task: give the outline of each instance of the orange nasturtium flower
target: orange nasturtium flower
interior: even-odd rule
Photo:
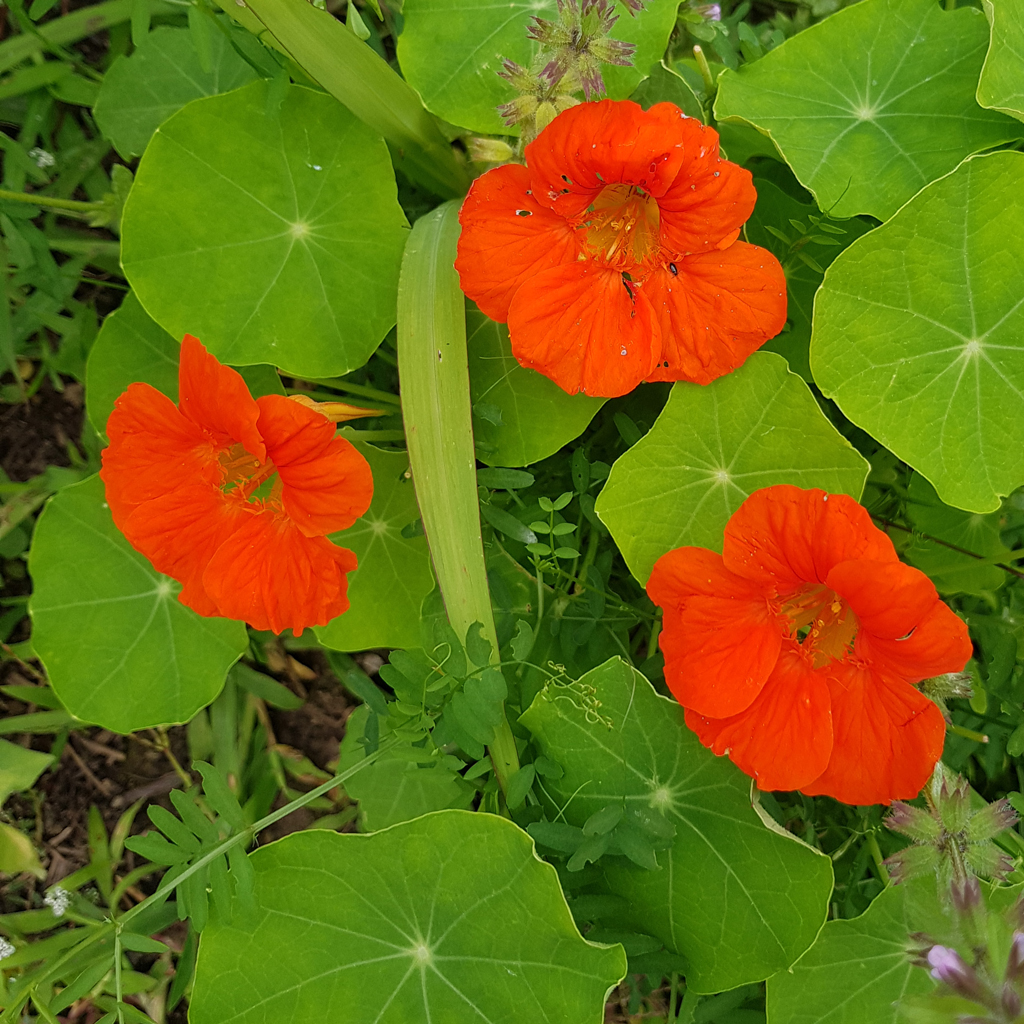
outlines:
[[[323,625],[348,608],[346,573],[356,569],[355,554],[328,541],[325,535],[350,527],[369,508],[373,486],[370,468],[351,443],[336,435],[334,424],[318,411],[276,394],[253,400],[240,374],[218,362],[196,338],[186,334],[181,347],[178,405],[149,385],[135,382],[119,397],[106,427],[111,444],[103,452],[102,477],[114,522],[130,542],[158,570],[184,584],[178,600],[200,614],[244,620],[259,629],[302,631],[306,626]]]
[[[541,371],[567,392],[612,397],[627,393],[642,381],[686,380],[705,384],[739,367],[752,352],[780,331],[786,320],[786,285],[781,265],[769,251],[736,239],[757,201],[750,172],[719,157],[718,133],[665,102],[645,111],[633,101],[606,101],[580,104],[558,115],[525,150],[527,166],[510,164],[490,170],[475,181],[459,215],[462,228],[456,263],[463,289],[489,318],[508,323],[513,352],[521,364]]]
[[[924,679],[962,669],[972,652],[965,624],[941,601],[929,578],[899,561],[890,539],[873,525],[866,510],[847,496],[783,485],[754,492],[725,526],[723,555],[692,546],[671,551],[657,561],[647,587],[652,600],[665,610],[661,636],[667,684],[686,711],[686,722],[705,746],[728,757],[764,790],[799,790],[808,795],[828,795],[850,804],[885,803],[918,795],[944,748],[945,723],[938,707],[913,685]]]

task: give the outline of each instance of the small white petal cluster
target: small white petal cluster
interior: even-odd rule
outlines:
[[[44,898],[44,904],[50,908],[55,917],[62,917],[67,910],[70,902],[70,894],[65,890],[59,886],[55,886]]]
[[[0,937],[0,960],[6,959],[15,952],[15,946],[10,943],[9,941],[2,937]]]

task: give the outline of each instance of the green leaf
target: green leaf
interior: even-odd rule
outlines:
[[[143,308],[134,292],[129,292],[119,308],[106,317],[89,354],[86,373],[86,407],[91,422],[98,433],[104,437],[106,424],[117,398],[134,382],[148,383],[176,402],[178,397],[178,371],[180,344],[158,325]],[[274,367],[263,364],[237,367],[254,396],[285,392]]]
[[[782,357],[771,353],[756,353],[739,369],[707,386],[678,382],[650,432],[616,462],[596,505],[598,515],[610,530],[635,578],[644,583],[658,557],[675,547],[691,545],[721,550],[723,527],[742,502],[756,489],[784,483],[859,496],[870,466],[828,422],[804,382],[788,370]]]
[[[11,794],[29,789],[43,771],[53,763],[54,759],[52,755],[26,748],[0,739],[0,807],[4,804]]]
[[[969,154],[1021,137],[1021,125],[1004,115],[979,108],[974,95],[989,35],[981,13],[967,6],[947,12],[931,0],[866,0],[840,11],[795,36],[759,60],[720,77],[714,115],[720,120],[750,124],[769,135],[801,181],[815,196],[820,208],[842,218],[863,213],[885,220],[925,185],[951,170]]]
[[[330,537],[337,545],[355,551],[359,566],[348,578],[350,608],[325,626],[314,628],[314,632],[324,646],[343,651],[359,651],[377,647],[404,648],[416,646],[419,641],[420,608],[423,600],[435,586],[426,539],[422,534],[408,538],[401,531],[420,516],[412,481],[408,474],[410,457],[402,452],[386,452],[358,440],[358,431],[346,430],[341,432],[367,460],[373,473],[374,493],[370,507],[354,526]]]
[[[904,558],[928,574],[941,593],[968,593],[981,595],[1001,587],[1007,575],[995,565],[955,550],[959,548],[993,561],[1006,561],[1014,556],[1003,544],[1000,537],[1000,512],[985,515],[965,512],[946,505],[939,500],[932,486],[919,474],[913,474],[908,490],[907,514],[914,526],[930,536],[954,546],[948,547],[923,537],[915,537],[912,544],[903,551]]]
[[[531,839],[510,821],[493,815],[447,810],[368,836],[311,831],[294,834],[252,854],[261,927],[248,930],[211,924],[203,938],[189,1012],[192,1024],[250,1024],[270,1020],[283,1024],[328,1020],[341,1024],[479,1021],[514,1024],[527,1020],[601,1021],[605,996],[627,970],[622,947],[598,947],[579,938],[553,868],[537,859]]]
[[[245,690],[274,707],[284,710],[296,710],[304,705],[304,701],[289,689],[266,674],[257,671],[242,663],[238,663],[230,670],[234,682]]]
[[[1012,0],[981,0],[991,28],[991,39],[977,90],[977,99],[982,106],[996,109],[1024,121],[1024,9]]]
[[[751,781],[730,763],[706,750],[684,724],[682,707],[658,695],[644,677],[619,659],[612,659],[569,686],[547,685],[520,720],[532,733],[539,750],[565,768],[562,778],[545,780],[545,788],[568,824],[580,827],[610,803],[663,814],[676,830],[671,847],[657,854],[660,870],[651,871],[623,860],[602,862],[609,889],[628,900],[629,908],[617,924],[655,935],[687,961],[687,985],[696,992],[711,993],[760,980],[788,967],[811,945],[826,916],[832,885],[831,861],[791,836],[767,829],[749,803]]]
[[[259,81],[234,92],[193,101],[163,124],[143,156],[122,222],[122,264],[146,311],[174,337],[194,333],[223,363],[283,363],[293,374],[317,377],[341,375],[365,363],[395,320],[398,270],[407,232],[384,142],[331,97],[300,87],[289,87],[279,112],[267,112],[267,82]]]
[[[118,56],[104,76],[94,110],[97,125],[125,160],[142,154],[156,129],[173,114],[194,99],[226,92],[253,81],[257,77],[252,68],[232,47],[228,33],[216,31],[209,35],[211,68],[204,72],[189,29],[160,26],[147,35],[131,56]]]
[[[790,230],[791,219],[807,220],[808,216],[816,213],[815,208],[799,202],[766,179],[754,178],[758,196],[754,211],[745,227],[747,241],[768,249],[782,262],[787,278],[788,328],[764,344],[763,350],[776,352],[786,358],[791,370],[808,381],[812,381],[808,354],[814,296],[824,276],[791,253],[791,243],[798,243],[805,232],[795,233]],[[827,268],[841,250],[870,229],[870,223],[862,218],[852,218],[835,228],[846,233],[835,237],[840,247],[810,240],[799,250],[800,254],[810,255],[822,266]]]
[[[497,75],[503,57],[528,67],[540,45],[527,37],[527,28],[534,16],[557,21],[557,5],[549,0],[514,0],[498,6],[485,0],[407,0],[403,7],[404,27],[398,41],[398,58],[405,76],[429,110],[448,121],[476,132],[507,134],[511,129],[505,127],[496,107],[516,97],[513,87]],[[650,0],[639,14],[631,16],[622,5],[615,5],[619,16],[610,37],[637,44],[633,67],[601,66],[601,71],[611,99],[626,99],[645,76],[643,71],[662,58],[674,25],[679,0]]]
[[[931,481],[944,503],[977,512],[995,511],[1001,498],[1024,481],[1024,448],[1017,442],[1024,409],[1024,208],[1006,199],[1024,193],[1024,154],[1005,152],[969,159],[953,173],[928,187],[886,224],[856,242],[832,264],[816,300],[810,363],[818,386],[857,424]]]
[[[469,808],[477,792],[449,769],[439,766],[421,767],[407,759],[398,759],[386,753],[345,783],[345,790],[351,799],[358,801],[361,830],[367,832],[377,831],[428,813],[449,808]],[[365,704],[354,710],[346,725],[346,734],[341,745],[338,772],[343,771],[363,760],[366,752],[359,741],[363,736],[369,711]],[[429,760],[429,752],[424,751],[424,758]]]
[[[0,821],[0,872],[12,876],[25,872],[31,873],[40,879],[45,878],[46,872],[42,869],[36,852],[29,837],[9,824]]]
[[[495,323],[473,306],[468,304],[466,316],[472,402],[475,410],[480,404],[492,406],[499,411],[498,424],[475,414],[473,422],[477,457],[490,466],[527,466],[549,456],[582,433],[606,400],[582,395],[570,396],[541,373],[521,366],[512,354],[507,325]]]
[[[913,965],[907,954],[910,933],[926,931],[933,937],[950,932],[950,922],[941,913],[936,896],[934,878],[928,877],[885,889],[859,918],[826,922],[818,941],[795,967],[770,979],[767,986],[767,1012],[769,1021],[791,1024],[893,1024],[903,1020],[898,1004],[908,996],[930,992],[936,987],[927,970]]]
[[[329,12],[317,10],[305,0],[251,0],[242,13],[254,13],[273,34],[278,44],[317,82],[365,124],[389,141],[398,166],[441,198],[463,196],[470,182],[464,165],[460,164],[434,118],[425,110],[414,90],[370,47],[358,41],[353,33]],[[237,7],[229,0],[217,0],[233,13]]]
[[[629,98],[646,110],[659,102],[672,102],[687,115],[700,120],[704,119],[701,103],[687,81],[676,71],[659,61],[651,66],[648,77],[644,79]]]
[[[155,571],[146,558],[134,551],[114,525],[105,501],[103,483],[95,476],[59,491],[49,502],[37,522],[29,563],[34,589],[29,608],[33,626],[33,645],[61,702],[76,718],[124,733],[160,725],[185,722],[218,695],[230,666],[248,646],[244,623],[200,616],[175,600],[181,585]]]

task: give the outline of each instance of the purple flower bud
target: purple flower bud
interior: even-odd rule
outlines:
[[[1021,1013],[1022,1005],[1022,1001],[1020,996],[1012,986],[1008,984],[1004,984],[1001,996],[1001,1002],[1004,1012],[1009,1020],[1016,1020]]]
[[[1014,931],[1005,974],[1006,982],[1016,983],[1024,980],[1024,932]]]
[[[968,876],[961,881],[954,880],[951,885],[951,897],[954,908],[962,916],[969,916],[981,903],[982,896],[978,880],[973,876]]]
[[[970,999],[984,1001],[986,995],[976,972],[967,964],[956,950],[940,945],[934,945],[928,953],[927,959],[931,975],[935,980],[944,983],[956,993]]]

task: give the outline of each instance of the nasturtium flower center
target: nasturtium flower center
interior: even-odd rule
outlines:
[[[802,648],[810,654],[815,668],[821,668],[833,661],[842,661],[850,651],[859,625],[857,616],[846,602],[832,590],[822,584],[810,584],[785,601],[779,611],[790,620],[791,630],[800,640]]]
[[[660,250],[660,213],[657,201],[640,187],[623,183],[606,185],[595,199],[586,216],[585,224],[586,230],[585,246],[591,256],[616,267],[645,263]]]
[[[271,460],[262,461],[247,451],[241,443],[235,443],[228,449],[219,454],[218,459],[225,476],[220,488],[227,494],[231,494],[246,502],[262,500],[272,502],[279,500],[282,490],[282,485],[275,465]]]

